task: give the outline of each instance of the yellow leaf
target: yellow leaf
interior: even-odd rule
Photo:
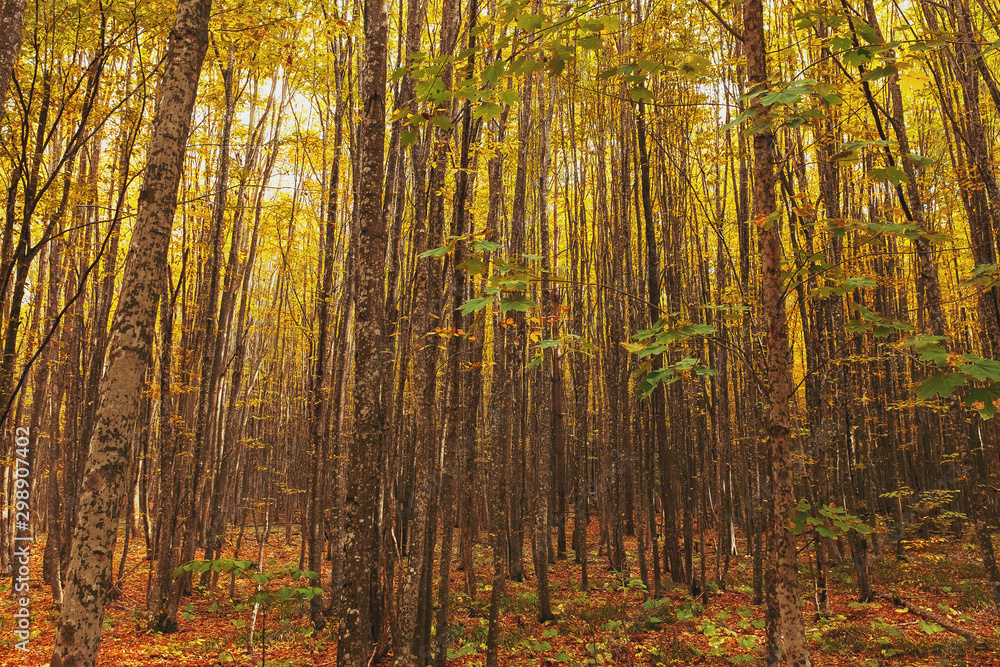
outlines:
[[[904,95],[912,94],[920,91],[928,85],[930,79],[917,68],[910,68],[900,73],[899,78],[899,84]]]

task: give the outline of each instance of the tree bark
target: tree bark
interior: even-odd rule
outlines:
[[[766,330],[767,365],[769,378],[767,427],[770,480],[772,485],[771,534],[773,571],[768,581],[769,621],[768,642],[778,650],[768,652],[767,663],[799,667],[811,665],[798,601],[795,536],[789,528],[790,513],[795,501],[791,467],[790,402],[793,393],[792,362],[782,276],[782,251],[775,211],[774,132],[767,128],[754,134],[754,222],[758,227],[763,276],[763,319]],[[747,0],[744,5],[744,19],[748,77],[751,88],[766,87],[768,73],[762,0]],[[758,104],[758,120],[763,121],[770,110]]]
[[[3,119],[7,92],[19,54],[22,37],[26,0],[3,0],[0,4],[0,120]]]
[[[384,447],[384,411],[381,397],[383,380],[383,325],[386,234],[382,203],[384,168],[385,113],[387,54],[387,26],[384,0],[369,0],[365,6],[363,63],[360,70],[360,121],[358,129],[358,152],[356,234],[351,243],[357,248],[354,270],[355,308],[354,333],[354,432],[348,448],[349,473],[346,492],[344,542],[344,609],[339,628],[337,667],[366,667],[371,657],[373,645],[381,632],[381,619],[377,612],[381,596],[378,571],[380,560],[378,503]]]
[[[208,22],[212,0],[180,0],[170,37],[149,149],[144,185],[139,197],[137,220],[126,263],[107,356],[107,369],[101,381],[95,427],[90,442],[85,475],[72,542],[69,572],[51,663],[55,667],[88,667],[94,664],[101,636],[101,620],[112,581],[111,563],[132,429],[145,385],[145,372],[151,357],[157,307],[163,293],[169,241],[178,188],[198,82],[208,42]]]

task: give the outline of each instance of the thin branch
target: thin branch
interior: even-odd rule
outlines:
[[[719,22],[735,39],[742,43],[744,40],[743,36],[729,23],[705,0],[698,0],[700,4],[706,8]]]
[[[112,224],[102,242],[101,246],[92,263],[88,266],[81,279],[77,290],[73,297],[69,300],[58,314],[49,331],[35,352],[25,365],[18,382],[12,391],[4,410],[0,417],[0,426],[4,423],[16,398],[21,390],[33,364],[48,344],[58,328],[64,315],[72,306],[83,292],[88,278],[103,256],[114,227]]]

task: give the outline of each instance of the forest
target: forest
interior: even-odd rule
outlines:
[[[760,664],[773,665],[993,665],[1000,640],[1000,578],[994,540],[1000,518],[1000,177],[999,5],[993,0],[222,0],[0,0],[0,181],[4,211],[0,253],[0,412],[4,460],[0,514],[0,663],[14,665],[290,665],[389,666]]]

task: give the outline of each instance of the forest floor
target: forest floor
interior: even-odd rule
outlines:
[[[500,653],[502,665],[721,665],[760,662],[764,637],[764,606],[752,604],[751,559],[744,554],[732,556],[727,591],[710,590],[707,606],[689,596],[688,590],[670,585],[663,599],[644,602],[633,541],[628,543],[632,577],[622,577],[608,569],[606,559],[591,551],[590,592],[580,591],[580,567],[570,557],[549,568],[555,621],[540,625],[535,619],[536,603],[534,580],[509,584],[501,615]],[[852,567],[846,563],[831,571],[830,618],[816,621],[811,570],[802,557],[800,569],[806,627],[814,666],[881,665],[998,665],[998,615],[992,604],[977,549],[965,539],[941,536],[908,542],[907,562],[897,562],[891,553],[870,559],[871,585],[878,592],[898,594],[973,631],[991,643],[989,648],[974,648],[967,641],[888,602],[858,604]],[[247,651],[248,630],[253,622],[252,605],[242,606],[229,599],[229,576],[222,577],[220,587],[185,598],[178,632],[166,635],[144,631],[145,589],[150,567],[141,539],[130,544],[123,594],[107,606],[98,667],[262,665],[261,630],[265,630],[267,666],[336,665],[335,625],[314,636],[308,621],[308,603],[292,600],[272,605],[265,618],[257,614],[253,646]],[[0,665],[47,665],[51,655],[56,617],[48,587],[41,582],[43,543],[33,543],[31,553],[31,635],[27,653],[16,649],[11,620],[16,610],[9,577],[0,582]],[[477,600],[464,594],[464,572],[453,569],[452,641],[449,665],[471,667],[484,664],[491,572],[489,550],[482,544],[477,551]],[[273,533],[264,551],[264,572],[282,569],[298,562],[300,543],[296,530],[288,542],[283,531]],[[710,544],[706,554],[709,577],[715,570],[715,556]],[[236,587],[243,600],[253,591],[248,579]],[[268,581],[268,587],[295,586],[287,578]],[[597,545],[597,521],[591,524],[590,545]]]

